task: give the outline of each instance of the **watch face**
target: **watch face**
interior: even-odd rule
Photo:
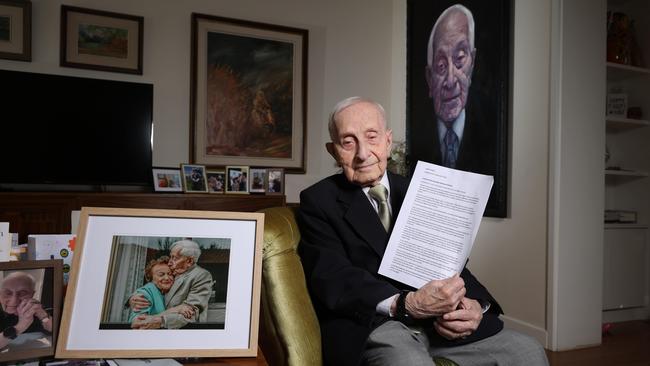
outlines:
[[[17,337],[17,333],[15,327],[13,326],[9,326],[11,327],[7,327],[3,332],[3,335],[7,338],[11,339],[15,339]]]

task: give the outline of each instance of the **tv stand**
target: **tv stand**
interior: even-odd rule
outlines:
[[[70,233],[71,227],[71,211],[87,207],[146,208],[221,211],[238,211],[251,212],[270,207],[286,205],[285,195],[247,195],[213,194],[128,193],[110,192],[0,192],[0,222],[10,222],[10,232],[19,233],[19,243],[26,243],[28,234],[59,234]]]

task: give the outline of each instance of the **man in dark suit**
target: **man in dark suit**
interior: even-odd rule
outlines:
[[[302,238],[299,247],[309,289],[320,322],[324,360],[329,365],[433,365],[432,356],[446,357],[460,364],[485,365],[546,365],[547,361],[540,345],[530,338],[514,332],[504,330],[499,315],[502,311],[498,303],[466,268],[460,274],[444,280],[432,280],[418,290],[377,274],[388,240],[391,226],[398,214],[408,186],[406,178],[386,172],[387,160],[392,145],[392,132],[386,128],[385,112],[380,104],[355,96],[339,102],[330,116],[329,129],[331,140],[325,147],[342,169],[342,173],[328,177],[302,192],[298,220]]]

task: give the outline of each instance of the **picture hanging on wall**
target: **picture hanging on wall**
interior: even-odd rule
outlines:
[[[21,61],[31,61],[31,13],[32,5],[30,1],[0,0],[0,58]]]
[[[427,1],[407,0],[407,157],[412,169],[419,160],[457,169],[494,176],[494,183],[485,212],[486,216],[507,217],[508,148],[511,48],[511,0],[484,1],[480,0],[450,1]]]
[[[143,29],[144,17],[84,8],[61,5],[60,66],[106,71],[139,74],[143,74]]]
[[[308,30],[201,14],[192,14],[191,116],[190,125],[191,162],[208,166],[234,165],[284,167],[288,172],[305,173],[305,150]]]

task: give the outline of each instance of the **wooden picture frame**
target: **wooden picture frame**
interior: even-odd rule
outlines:
[[[0,288],[5,289],[5,280],[14,282],[6,285],[11,287],[18,286],[26,286],[22,279],[16,282],[16,278],[27,278],[29,282],[34,283],[34,292],[30,297],[41,304],[41,308],[48,314],[43,320],[36,314],[33,322],[25,332],[19,334],[5,346],[0,354],[0,363],[22,360],[32,360],[44,357],[52,357],[55,353],[61,309],[63,283],[62,260],[35,260],[31,261],[0,262]],[[13,326],[4,323],[0,332],[10,331]],[[3,298],[2,313],[12,307],[5,306]],[[51,326],[51,333],[46,329]],[[4,314],[2,319],[8,319]],[[10,275],[13,280],[9,280]]]
[[[143,75],[143,37],[144,17],[78,7],[63,5],[61,7],[60,66]]]
[[[201,165],[191,164],[181,164],[181,173],[183,185],[183,191],[186,193],[208,193],[208,186],[207,181],[206,170],[205,166]]]
[[[159,192],[183,192],[183,187],[181,174],[180,169],[168,168],[152,168],[154,191]]]
[[[5,59],[21,61],[31,61],[31,37],[32,5],[31,1],[4,0],[0,0],[0,58]]]
[[[249,186],[248,182],[249,178],[249,166],[226,166],[226,186],[225,193],[236,194],[249,194]]]
[[[206,170],[206,174],[208,182],[208,189],[209,193],[219,194],[223,194],[225,190],[226,183],[226,179],[225,170],[221,169],[217,169],[213,170]]]
[[[249,168],[249,193],[260,193],[264,194],[266,190],[267,182],[267,168]]]
[[[510,37],[512,30],[512,0],[483,1],[479,0],[444,0],[432,2],[407,0],[407,161],[413,170],[418,160],[467,171],[494,176],[494,183],[485,212],[485,216],[507,217],[508,175],[508,159],[512,45]],[[462,67],[457,66],[453,76],[462,83],[443,82],[444,72],[457,63],[444,61],[448,55],[444,55],[441,48],[434,49],[435,40],[452,33],[445,30],[443,12],[449,10],[445,15],[458,14],[462,11],[451,6],[461,6],[468,10],[474,21],[474,45],[468,36],[463,41],[467,48],[452,47],[448,49],[461,50],[464,62]],[[444,141],[450,127],[455,133],[457,143],[451,135],[449,143]],[[441,20],[436,37],[430,37],[437,20]],[[451,146],[451,151],[455,151],[453,159],[446,159],[444,154],[451,155],[445,145]],[[460,85],[459,89],[446,91],[443,85]],[[454,60],[461,60],[460,56],[453,55]],[[462,75],[462,80],[455,75]]]
[[[76,246],[72,273],[66,297],[59,340],[56,351],[56,358],[149,358],[172,357],[255,357],[257,352],[264,215],[260,213],[143,209],[99,208],[85,207],[81,209],[79,236]],[[168,310],[178,304],[189,302],[197,309],[192,322],[178,313],[157,313],[154,307],[132,318],[127,304],[130,297],[144,287],[153,289],[167,285],[171,298]],[[192,264],[184,273],[175,276],[185,276],[178,286],[153,279],[148,283],[144,275],[147,263],[162,263],[164,273],[180,270],[179,263]],[[179,240],[200,248],[198,261],[187,262],[189,257],[176,257],[174,264],[165,255],[171,251],[172,257],[180,255],[174,246]],[[130,329],[136,324],[142,325],[147,322],[152,326],[147,329]],[[222,298],[214,309],[211,304],[221,290]],[[155,266],[151,270],[158,272]]]
[[[283,195],[284,193],[285,182],[284,175],[284,170],[280,168],[267,168],[267,174],[266,195]]]
[[[303,29],[193,13],[192,18],[192,36],[190,146],[191,153],[190,162],[210,166],[236,165],[282,167],[293,173],[305,173],[305,155],[306,127],[308,31]]]

